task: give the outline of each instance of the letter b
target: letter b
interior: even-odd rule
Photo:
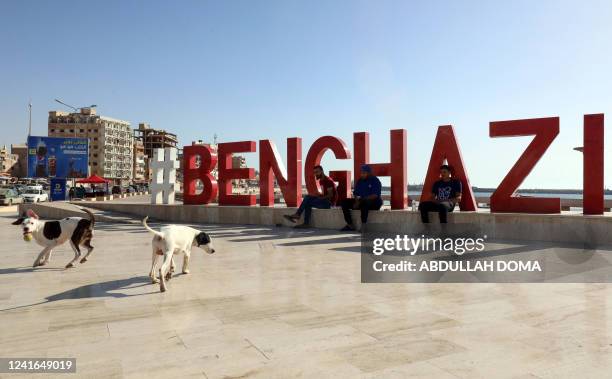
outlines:
[[[213,151],[210,146],[202,145],[193,145],[191,146],[185,146],[183,150],[184,155],[183,159],[184,173],[184,188],[183,203],[194,205],[210,203],[216,199],[218,191],[218,186],[217,181],[211,173],[214,168],[217,164],[217,153]],[[202,183],[204,188],[200,194],[196,194],[196,184],[199,179]],[[199,168],[197,162],[198,156],[200,160]]]

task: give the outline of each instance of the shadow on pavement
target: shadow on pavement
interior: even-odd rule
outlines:
[[[159,292],[158,290],[150,292],[135,294],[126,294],[122,292],[114,292],[128,289],[132,289],[145,286],[150,284],[150,278],[146,276],[133,277],[133,278],[114,280],[92,284],[82,286],[53,295],[46,297],[45,300],[38,303],[28,304],[4,309],[0,309],[1,312],[25,308],[63,300],[69,300],[91,298],[101,298],[105,297],[114,298],[122,298],[146,295]]]
[[[5,268],[0,268],[0,275],[15,274],[34,272],[57,271],[62,271],[66,270],[65,268],[53,267],[39,267],[35,268],[30,266],[23,266],[25,267]]]

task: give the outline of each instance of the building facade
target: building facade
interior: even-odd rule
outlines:
[[[53,137],[80,137],[89,139],[89,175],[94,174],[112,180],[116,184],[128,184],[132,179],[134,158],[133,153],[134,135],[129,122],[97,115],[95,108],[81,108],[80,112],[72,113],[57,111],[49,111],[48,126],[48,136]]]
[[[176,148],[178,144],[178,140],[176,134],[171,133],[164,130],[151,128],[148,123],[139,123],[138,129],[134,129],[136,141],[141,141],[144,147],[144,152],[146,156],[150,158],[153,157],[153,153],[154,149],[161,148],[172,147]]]
[[[144,152],[144,146],[142,142],[143,141],[135,140],[133,154],[134,158],[133,167],[133,182],[144,182],[148,181],[149,175],[148,171],[149,169],[148,158]]]
[[[13,167],[12,175],[19,178],[23,178],[27,176],[27,165],[28,153],[26,144],[11,144],[11,154],[17,157],[17,161]]]
[[[0,150],[0,175],[14,176],[15,165],[16,165],[18,160],[18,156],[12,153],[8,150],[6,146],[3,146]]]
[[[139,123],[138,129],[134,129],[135,137],[135,143],[142,144],[144,153],[144,158],[145,166],[144,170],[145,174],[145,181],[150,181],[150,161],[153,156],[155,149],[168,147],[177,148],[178,142],[177,135],[164,130],[151,128],[148,123]]]

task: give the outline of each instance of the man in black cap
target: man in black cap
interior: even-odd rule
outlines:
[[[361,166],[360,178],[355,183],[353,193],[354,197],[345,199],[341,202],[341,205],[346,223],[346,226],[341,229],[341,231],[350,231],[355,230],[351,215],[351,209],[359,209],[361,212],[362,232],[368,218],[368,214],[370,210],[379,210],[382,206],[383,202],[381,196],[382,185],[379,179],[372,174],[372,170],[369,165],[365,164]]]

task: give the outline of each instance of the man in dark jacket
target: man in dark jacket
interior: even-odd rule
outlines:
[[[364,226],[367,222],[369,210],[379,210],[382,206],[383,202],[381,196],[382,185],[379,179],[372,174],[372,168],[368,165],[361,165],[360,177],[354,185],[353,198],[347,198],[341,202],[344,218],[346,222],[346,226],[341,229],[341,231],[350,231],[355,230],[351,215],[351,209],[359,209],[361,212],[361,221]]]

